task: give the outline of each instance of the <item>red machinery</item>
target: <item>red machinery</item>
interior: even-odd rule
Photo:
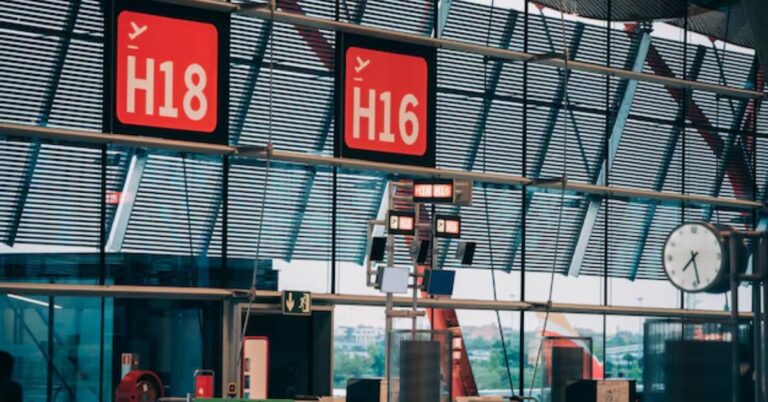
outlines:
[[[158,376],[153,372],[149,371],[133,370],[128,373],[121,381],[116,390],[116,402],[156,402],[159,398],[163,397],[163,385]]]

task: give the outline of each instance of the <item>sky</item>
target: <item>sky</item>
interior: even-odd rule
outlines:
[[[675,26],[661,22],[656,22],[651,36],[683,42],[684,30]],[[494,4],[496,7],[524,11],[525,0],[466,0],[473,3],[488,5]],[[718,49],[723,49],[725,44],[727,51],[734,51],[749,54],[754,54],[754,50],[730,44],[717,40],[715,43]],[[606,22],[599,20],[585,18],[566,14],[563,18],[570,21],[576,21],[591,25],[605,26]],[[688,36],[689,43],[707,46],[711,46],[712,42],[704,35],[690,32]],[[541,12],[548,17],[561,19],[561,12],[550,8],[544,8]],[[623,29],[623,23],[613,23],[612,27],[619,30]],[[528,7],[532,13],[539,13],[539,10],[535,7]]]

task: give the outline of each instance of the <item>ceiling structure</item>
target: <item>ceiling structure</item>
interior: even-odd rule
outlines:
[[[766,127],[768,114],[750,108],[746,102],[695,91],[683,115],[681,91],[642,81],[633,88],[624,80],[580,72],[569,72],[568,86],[561,72],[549,66],[528,65],[527,91],[523,92],[523,64],[484,60],[481,56],[441,49],[438,53],[438,167],[549,177],[560,175],[564,166],[573,181],[596,182],[605,163],[605,133],[621,131],[607,174],[612,185],[738,198],[765,198],[766,161],[749,162],[754,154],[767,151],[765,140],[743,141],[742,131]],[[175,156],[111,147],[108,153],[108,191],[135,194],[128,209],[108,205],[108,230],[115,252],[220,255],[224,200],[220,191],[225,173],[229,175],[227,252],[230,257],[254,258],[264,167],[260,162],[236,160],[224,173],[221,159]],[[0,118],[4,122],[94,130],[101,130],[102,18],[99,0],[50,1],[44,14],[36,0],[19,0],[0,4]],[[268,46],[269,22],[234,15],[232,24],[230,93],[230,142],[237,145],[263,145],[267,140],[269,79],[273,80],[272,138],[276,149],[331,155],[333,147],[333,33],[276,23],[273,55]],[[97,247],[100,200],[100,149],[9,140],[0,143],[0,168],[6,175],[0,183],[0,241],[9,247],[20,244],[80,247]],[[578,257],[580,275],[604,275],[607,258],[608,275],[620,278],[664,279],[659,262],[664,237],[682,219],[679,206],[632,200],[602,200],[579,194],[567,194],[563,213],[561,253],[556,271],[569,274],[572,260]],[[528,19],[530,53],[557,52],[563,29],[574,59],[630,69],[637,65],[644,72],[681,77],[712,83],[762,88],[763,82],[754,82],[754,61],[749,55],[696,46],[684,57],[682,44],[654,37],[642,53],[643,32],[611,31],[611,48],[606,48],[606,28],[558,20],[531,13]],[[493,245],[496,268],[542,272],[551,271],[560,196],[551,193],[475,187],[475,205],[459,208],[440,206],[438,212],[461,212],[465,236],[478,242],[475,268],[490,268],[489,242]],[[332,171],[319,167],[275,166],[270,173],[262,238],[262,256],[289,260],[331,260]],[[366,221],[378,214],[388,175],[341,172],[338,178],[338,260],[361,263],[365,254]],[[518,49],[524,47],[525,18],[520,12],[455,0],[445,15],[444,38]],[[431,3],[421,8],[406,0],[348,1],[342,7],[342,17],[353,22],[427,35],[433,31]],[[283,1],[283,9],[333,19],[334,3],[324,0]],[[686,216],[742,225],[749,218],[737,212],[689,209]],[[441,261],[454,268],[454,243],[441,245]],[[599,13],[598,2],[580,1],[584,13]],[[623,102],[632,105],[627,114],[618,114]],[[562,107],[567,92],[572,107]],[[688,116],[688,127],[680,126],[682,116]],[[487,231],[485,203],[492,227]],[[672,19],[679,10],[666,9]],[[489,39],[486,23],[492,17]]]

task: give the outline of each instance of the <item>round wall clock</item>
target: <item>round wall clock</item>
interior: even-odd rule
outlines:
[[[663,267],[670,281],[681,290],[688,292],[710,292],[714,293],[723,292],[730,288],[730,277],[728,235],[733,229],[725,226],[718,226],[708,223],[686,223],[679,226],[671,232],[666,241],[663,252]]]

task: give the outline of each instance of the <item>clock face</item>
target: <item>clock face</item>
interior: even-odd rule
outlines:
[[[663,255],[663,264],[667,275],[672,283],[679,288],[688,292],[699,292],[709,290],[719,283],[725,270],[724,257],[724,243],[715,228],[709,224],[699,223],[682,224],[670,234],[665,245]]]

